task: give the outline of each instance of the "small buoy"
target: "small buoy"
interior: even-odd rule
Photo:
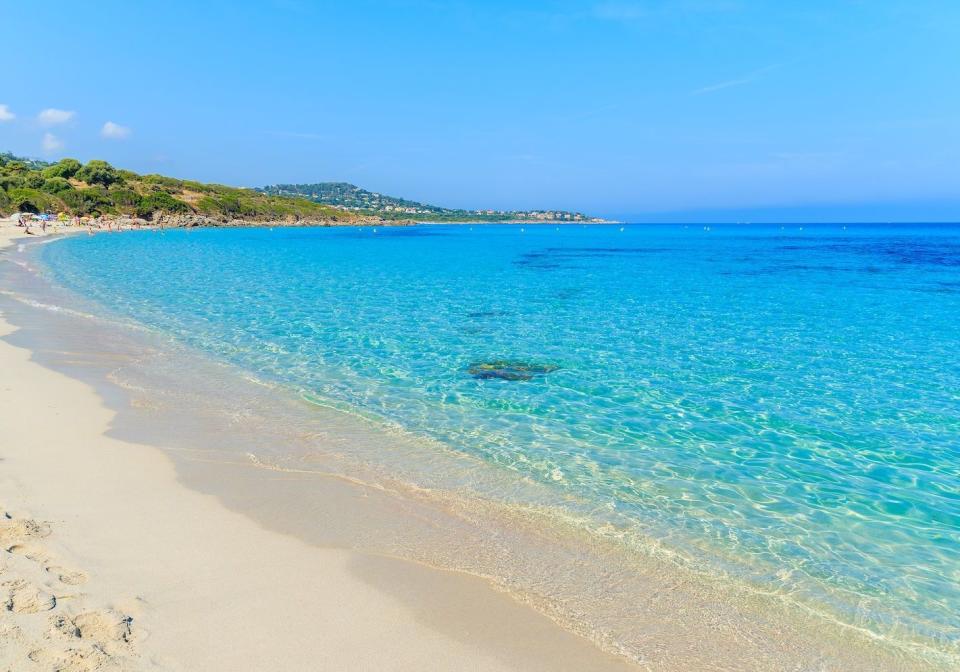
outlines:
[[[522,228],[520,230],[521,233],[525,232],[525,230],[526,229]]]
[[[624,231],[624,227],[620,227],[619,231],[622,232]]]

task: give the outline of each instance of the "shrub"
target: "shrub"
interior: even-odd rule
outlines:
[[[71,190],[60,193],[60,197],[74,214],[85,215],[100,213],[110,204],[98,188],[87,188],[89,189]]]
[[[198,201],[196,205],[197,209],[205,214],[212,215],[236,216],[242,213],[242,207],[239,198],[232,196],[222,196],[218,198],[206,196]]]
[[[191,212],[190,208],[186,203],[174,198],[167,193],[162,191],[158,191],[150,194],[142,198],[137,208],[137,215],[141,217],[148,217],[153,213],[159,211],[174,214],[183,214]]]
[[[70,158],[66,158],[42,170],[42,175],[47,178],[57,177],[66,178],[70,178],[75,176],[77,172],[81,169],[82,165],[78,160]]]
[[[54,197],[35,189],[25,188],[17,188],[9,191],[8,196],[14,211],[36,213],[40,212],[51,212],[59,209],[59,201]]]
[[[43,176],[37,172],[29,172],[24,176],[23,183],[25,187],[36,189],[40,188],[44,182]]]
[[[108,199],[117,206],[124,208],[135,208],[140,205],[142,199],[138,193],[130,189],[124,188],[111,188],[107,194]]]
[[[175,178],[172,178],[156,174],[151,174],[141,177],[142,181],[148,184],[155,185],[166,188],[168,190],[180,190],[183,186],[183,181]]]
[[[0,189],[8,190],[23,186],[24,182],[22,177],[14,175],[0,175]]]
[[[51,194],[56,194],[73,189],[73,187],[68,180],[62,177],[52,177],[43,181],[42,185],[40,185],[40,189],[45,192]]]
[[[96,160],[90,161],[76,172],[75,177],[80,180],[92,185],[100,185],[107,186],[122,182],[122,178],[114,168],[104,161]]]

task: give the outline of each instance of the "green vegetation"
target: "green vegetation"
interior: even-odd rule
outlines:
[[[439,222],[489,222],[508,221],[579,222],[602,221],[579,213],[553,210],[533,211],[473,210],[444,208],[368,191],[348,183],[328,182],[312,184],[282,184],[268,186],[257,190],[265,194],[305,198],[317,203],[324,204],[365,215],[388,220],[409,220]]]
[[[15,156],[9,152],[0,152],[0,166],[10,162],[15,162],[21,164],[25,169],[32,170],[39,170],[50,165],[49,163],[34,159],[29,159]]]
[[[45,177],[55,177],[70,178],[75,176],[82,166],[80,162],[74,159],[66,158],[57,163],[42,169],[41,172]]]
[[[114,168],[104,161],[96,160],[92,160],[75,172],[74,177],[78,180],[91,185],[97,184],[107,186],[124,181]]]
[[[53,163],[0,153],[0,215],[23,212],[92,216],[121,215],[151,218],[157,215],[193,215],[223,222],[234,220],[257,222],[360,222],[372,220],[450,222],[487,222],[510,221],[548,222],[579,222],[602,221],[579,213],[560,211],[515,211],[450,209],[383,195],[344,183],[291,184],[269,186],[261,189],[244,189],[173,178],[154,174],[142,175],[113,167],[105,161],[93,160],[84,164],[69,157]]]
[[[0,216],[16,212],[48,213],[86,216],[123,215],[149,218],[157,214],[198,215],[221,221],[229,220],[295,222],[302,220],[320,222],[353,222],[362,220],[357,214],[302,198],[273,195],[254,190],[177,179],[159,175],[140,175],[130,171],[117,169],[104,161],[93,160],[85,164],[68,158],[55,163],[20,158],[8,153],[0,153]]]

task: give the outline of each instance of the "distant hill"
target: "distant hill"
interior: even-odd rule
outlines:
[[[125,215],[148,219],[161,215],[178,216],[182,225],[213,225],[230,222],[326,223],[335,224],[426,221],[433,222],[489,222],[512,221],[547,222],[603,222],[580,213],[554,210],[532,211],[473,210],[444,208],[368,191],[348,183],[284,184],[255,189],[245,189],[180,179],[154,174],[141,175],[127,170],[118,169],[103,161],[93,160],[84,164],[69,158],[54,163],[19,157],[0,152],[0,216],[15,212],[42,212],[84,216]]]
[[[0,216],[15,212],[42,212],[84,216],[125,215],[149,218],[159,214],[192,217],[191,225],[216,224],[220,222],[359,223],[367,220],[361,215],[301,198],[271,195],[259,191],[179,179],[153,174],[143,175],[115,168],[104,161],[93,161],[83,164],[74,159],[64,159],[56,163],[21,158],[5,152],[0,157]]]
[[[0,152],[0,166],[11,161],[18,161],[24,164],[28,168],[32,170],[38,170],[50,165],[50,163],[42,160],[30,158],[20,157],[16,156],[9,152]]]
[[[467,221],[488,222],[492,221],[595,222],[604,220],[590,217],[582,213],[553,210],[509,211],[487,209],[483,210],[454,209],[431,205],[369,191],[348,183],[338,182],[326,182],[311,184],[281,184],[267,186],[257,190],[268,195],[306,198],[314,202],[388,220],[445,221],[452,222]]]

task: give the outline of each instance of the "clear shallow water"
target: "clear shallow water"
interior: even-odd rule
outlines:
[[[42,248],[43,259],[60,281],[120,313],[318,400],[348,407],[541,483],[602,520],[615,520],[625,544],[631,528],[713,568],[820,606],[846,622],[893,639],[916,640],[955,654],[960,633],[960,367],[960,227],[677,227],[460,227],[166,231],[70,238]],[[529,381],[477,380],[467,370],[478,361],[507,359],[561,367]]]

